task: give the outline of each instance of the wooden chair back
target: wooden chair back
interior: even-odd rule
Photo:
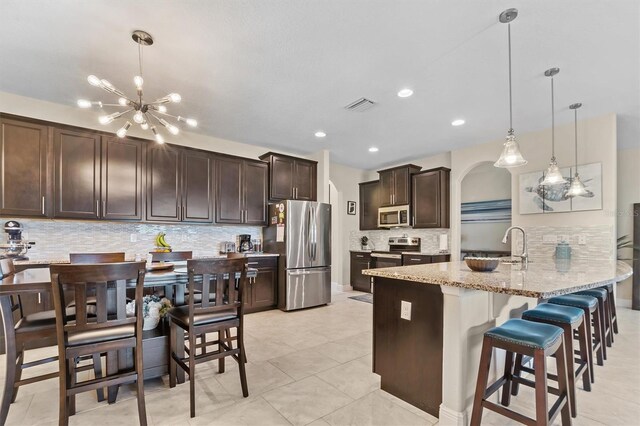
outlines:
[[[164,261],[162,262],[181,261],[190,260],[193,258],[192,251],[174,251],[172,252],[150,252],[152,255],[152,261],[157,262]]]
[[[69,255],[70,259],[70,263],[75,264],[86,264],[109,263],[116,263],[125,261],[125,252],[104,252],[102,253],[72,253]]]
[[[15,274],[15,267],[12,258],[2,258],[0,261],[0,277],[4,278]],[[10,299],[11,311],[13,313],[19,310],[19,318],[23,318],[23,310],[20,295],[10,295]]]
[[[135,324],[136,334],[141,333],[143,321],[142,306],[144,279],[146,270],[144,262],[122,262],[121,263],[93,264],[51,265],[50,269],[53,297],[56,316],[57,335],[59,343],[63,342],[67,346],[69,333],[96,330],[130,324]],[[127,281],[135,281],[135,317],[126,317],[126,293]],[[71,317],[65,308],[65,297],[75,299],[75,312]],[[87,300],[88,296],[95,298],[95,315],[87,312]],[[112,314],[108,306],[108,291],[115,293],[115,308]]]
[[[195,294],[196,290],[201,290],[202,296],[198,302],[194,297],[189,297],[189,324],[194,324],[194,315],[230,312],[235,311],[235,315],[242,316],[243,310],[242,306],[243,294],[246,286],[247,258],[237,259],[209,259],[189,260],[187,264],[188,274],[188,286],[190,294]]]

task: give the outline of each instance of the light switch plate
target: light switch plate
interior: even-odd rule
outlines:
[[[411,302],[403,301],[401,301],[401,318],[407,320],[411,321],[411,306],[412,306]]]
[[[133,233],[131,234],[130,235],[130,242],[137,242],[137,234]]]
[[[587,239],[585,234],[579,234],[578,237],[578,244],[581,245],[585,245],[587,243]]]

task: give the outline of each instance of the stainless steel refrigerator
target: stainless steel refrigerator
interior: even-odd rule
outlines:
[[[331,303],[331,205],[323,203],[304,201],[286,200],[269,206],[269,225],[264,232],[264,252],[280,254],[279,265],[278,308],[287,311]]]

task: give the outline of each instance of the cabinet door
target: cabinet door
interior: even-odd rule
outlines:
[[[271,156],[271,164],[270,178],[271,182],[270,197],[273,200],[293,199],[294,197],[293,191],[294,185],[294,158]]]
[[[440,171],[433,171],[413,175],[412,195],[413,223],[413,228],[445,228],[449,226],[449,217],[448,172]]]
[[[294,196],[295,200],[313,201],[317,201],[317,167],[316,163],[296,160],[294,167],[294,180],[293,184],[295,189]]]
[[[144,142],[110,136],[106,137],[102,136],[102,175],[101,184],[102,206],[101,215],[102,219],[121,220],[142,220],[142,183]]]
[[[368,182],[360,184],[359,192],[360,191],[359,197],[360,201],[360,230],[374,230],[378,228],[378,209],[380,206],[379,195],[380,197],[380,184],[378,180],[373,182]]]
[[[380,174],[379,200],[381,206],[388,206],[393,205],[394,177],[393,171],[387,171]]]
[[[393,171],[393,205],[404,205],[409,204],[410,200],[410,176],[408,168],[401,168]]]
[[[268,308],[276,305],[276,294],[277,272],[277,268],[259,268],[257,274],[257,275],[249,286],[251,287],[252,299],[251,308],[253,309]]]
[[[182,220],[194,222],[209,223],[213,223],[213,200],[214,192],[212,189],[212,181],[214,162],[212,156],[205,152],[187,149],[183,150],[183,177],[182,200]]]
[[[258,225],[262,226],[267,225],[267,211],[268,189],[268,163],[245,161],[243,174],[244,216],[244,223],[251,225]]]
[[[216,175],[215,183],[216,191],[215,209],[216,213],[215,221],[218,223],[241,224],[244,216],[242,183],[243,167],[244,161],[240,159],[219,157],[216,161],[215,171]]]
[[[351,257],[350,272],[351,287],[355,290],[367,292],[371,292],[371,278],[362,274],[362,270],[371,268],[371,258],[369,254],[352,253]]]
[[[51,152],[48,134],[50,128],[46,126],[8,119],[0,119],[0,215],[20,215],[36,217],[45,217],[47,212],[46,205],[47,201],[48,168],[47,155]]]
[[[432,256],[415,254],[417,255],[408,255],[402,254],[402,266],[426,264],[432,263]]]
[[[180,151],[176,148],[166,145],[150,144],[147,150],[147,197],[146,216],[148,221],[170,221],[175,222],[181,220],[180,173]]]
[[[100,135],[89,132],[81,132],[63,129],[54,129],[55,184],[54,217],[63,218],[97,219],[100,215]]]

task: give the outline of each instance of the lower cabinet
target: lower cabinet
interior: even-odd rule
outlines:
[[[257,276],[247,280],[246,293],[244,296],[244,301],[245,313],[255,312],[275,308],[277,301],[277,288],[278,272],[277,263],[278,257],[249,257],[248,267],[257,269]]]
[[[402,254],[402,266],[414,265],[435,263],[446,262],[450,262],[450,255],[446,254],[440,255],[433,255],[411,254]]]
[[[350,283],[354,290],[366,292],[371,292],[371,277],[362,274],[363,270],[371,268],[371,257],[370,253],[362,252],[351,252],[350,263]]]

